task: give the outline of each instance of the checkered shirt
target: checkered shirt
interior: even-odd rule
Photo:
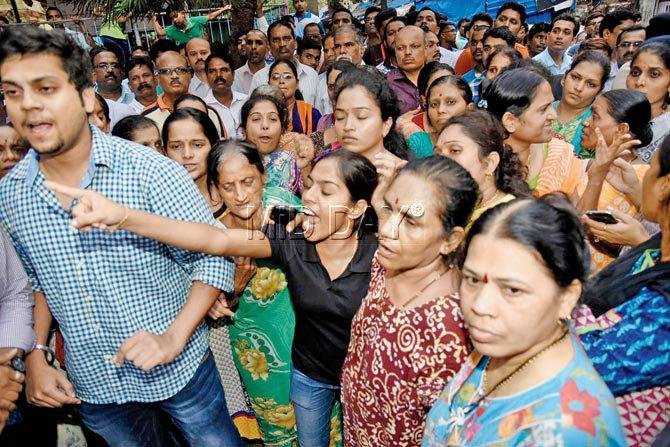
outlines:
[[[39,156],[33,149],[0,183],[0,221],[10,235],[30,279],[32,288],[45,294],[50,309],[65,339],[66,369],[80,399],[93,404],[160,401],[174,395],[191,379],[208,347],[208,334],[204,323],[199,325],[183,351],[173,362],[145,372],[128,362],[119,368],[110,360],[125,340],[140,330],[160,334],[165,332],[183,307],[193,281],[200,281],[222,290],[231,291],[233,287],[234,265],[229,260],[180,250],[124,231],[108,232],[97,230],[81,232],[70,227],[71,215],[62,206],[54,193],[44,186],[44,176],[39,168]],[[145,147],[114,137],[109,137],[91,126],[93,142],[88,171],[79,187],[97,190],[107,197],[131,207],[176,219],[214,223],[210,210],[185,170],[169,159]]]

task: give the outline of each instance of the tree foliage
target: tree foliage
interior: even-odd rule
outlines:
[[[148,17],[155,14],[174,9],[187,9],[189,10],[221,7],[229,2],[225,0],[132,0],[64,0],[64,3],[71,5],[79,15],[97,14],[108,17],[120,14],[126,15],[132,12],[132,15],[137,18]]]

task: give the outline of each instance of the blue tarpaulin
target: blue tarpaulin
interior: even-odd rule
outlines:
[[[447,16],[451,22],[456,22],[461,18],[466,17],[470,18],[477,13],[485,11],[494,18],[500,6],[508,0],[397,0],[389,0],[388,6],[394,8],[399,8],[413,2],[417,10],[425,6],[427,6]],[[537,7],[536,0],[515,0],[525,6],[528,16],[527,23],[551,22],[551,10],[543,11],[538,11]],[[372,6],[373,2],[368,0],[359,4],[356,9],[362,15],[367,7]],[[571,7],[574,7],[575,1]]]
[[[485,11],[492,16],[495,17],[499,7],[507,0],[417,0],[416,3],[417,10],[424,6],[428,6],[441,13],[446,14],[450,21],[456,22],[461,18],[466,17],[470,17],[479,12]],[[551,11],[538,11],[536,1],[534,0],[516,0],[526,8],[528,16],[527,23],[549,22],[551,19]],[[406,0],[400,4],[407,4]]]
[[[425,0],[423,1],[416,1],[417,10],[422,7],[427,6],[447,16],[450,21],[457,22],[460,18],[467,17],[471,17],[476,13],[485,11],[486,1],[484,0]]]

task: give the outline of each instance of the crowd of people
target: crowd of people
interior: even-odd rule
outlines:
[[[148,48],[133,48],[118,34],[98,42],[65,27],[4,27],[0,33],[0,77],[7,120],[0,125],[0,445],[55,445],[58,423],[79,424],[88,446],[346,446],[403,447],[504,445],[585,446],[667,446],[670,436],[670,14],[659,14],[643,25],[638,12],[624,8],[596,11],[581,19],[570,13],[555,14],[550,23],[528,24],[524,6],[505,2],[492,17],[484,11],[455,22],[426,6],[400,17],[395,9],[367,8],[362,23],[346,8],[335,9],[325,21],[307,10],[307,0],[293,0],[294,13],[269,24],[259,6],[255,28],[234,36],[230,46],[208,40],[204,24],[229,10],[228,6],[196,18],[181,10],[169,11],[169,27],[152,20],[158,39]],[[55,22],[64,15],[54,7],[47,9]]]

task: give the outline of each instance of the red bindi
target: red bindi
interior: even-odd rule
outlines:
[[[486,274],[484,274],[482,280],[483,283],[486,284],[489,282],[488,275]]]

